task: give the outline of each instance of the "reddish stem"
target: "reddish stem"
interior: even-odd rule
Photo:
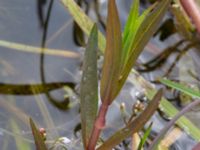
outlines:
[[[200,11],[197,5],[194,0],[180,0],[180,2],[184,9],[195,25],[198,32],[200,35]]]
[[[100,107],[99,112],[94,124],[92,133],[90,138],[89,143],[87,150],[95,150],[95,147],[99,137],[102,130],[105,126],[106,119],[105,121],[106,114],[109,106],[106,102],[106,104],[102,103]]]

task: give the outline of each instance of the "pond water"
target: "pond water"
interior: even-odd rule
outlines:
[[[46,129],[47,135],[47,140],[50,146],[60,137],[65,137],[65,139],[70,140],[69,149],[81,149],[80,138],[79,127],[80,120],[79,107],[79,100],[77,94],[70,87],[78,89],[80,78],[80,69],[82,62],[82,57],[83,49],[79,47],[74,39],[74,24],[72,19],[67,11],[59,1],[54,1],[50,16],[46,38],[45,47],[52,49],[56,52],[50,55],[47,49],[42,56],[43,49],[37,49],[44,45],[44,28],[40,25],[44,23],[44,19],[47,14],[48,8],[50,1],[41,0],[35,1],[20,0],[16,1],[10,0],[1,0],[0,5],[0,89],[0,149],[4,150],[25,149],[25,150],[34,149],[34,143],[29,125],[28,118],[30,117],[34,120],[38,127],[42,127]],[[125,102],[129,113],[136,98],[136,94],[139,90],[132,85],[131,82],[127,82],[122,92],[119,96],[117,101],[111,107],[107,117],[108,118],[107,127],[103,136],[106,137],[118,129],[123,125],[123,120],[120,114],[120,103]],[[152,40],[140,58],[140,62],[145,62],[157,54],[170,45],[173,45],[179,36],[175,35],[163,42],[159,41],[158,36]],[[196,143],[186,134],[182,132],[182,136],[170,149],[188,150]],[[123,27],[124,26],[131,2],[131,0],[126,1],[118,1],[121,22]],[[153,117],[154,125],[153,131],[158,132],[167,122],[157,114]],[[190,54],[179,62],[170,76],[175,78],[177,74],[183,74],[185,69],[178,69],[184,60],[191,60]],[[152,81],[158,74],[162,74],[166,69],[161,68],[156,71],[151,71],[142,75]],[[102,16],[102,20],[105,21],[106,11],[106,1],[100,0],[100,11]],[[189,68],[194,63],[196,66],[199,59],[199,55],[192,51],[191,53],[195,61],[187,64]],[[183,80],[187,80],[191,81],[190,75],[186,74],[179,77]],[[66,108],[59,108],[59,103],[65,102]],[[168,66],[174,61],[173,57],[166,62]],[[29,45],[31,52],[26,51]],[[92,17],[94,12],[92,9],[90,13]],[[82,33],[78,32],[78,39]],[[184,146],[185,140],[188,146]],[[60,51],[65,50],[64,54]],[[83,41],[79,41],[79,44]]]

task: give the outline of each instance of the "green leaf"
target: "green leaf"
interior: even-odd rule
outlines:
[[[127,40],[129,34],[130,36],[130,33],[135,33],[136,31],[134,27],[139,16],[139,0],[134,0],[133,4],[132,4],[130,12],[127,20],[126,23],[123,34],[123,42],[124,44]],[[123,50],[126,51],[126,50],[127,49]]]
[[[129,137],[134,133],[140,130],[151,117],[156,110],[158,106],[162,96],[162,90],[159,90],[156,94],[153,99],[146,108],[137,118],[133,120],[125,127],[115,133],[109,139],[105,141],[105,143],[100,146],[97,150],[109,150],[113,148],[115,146],[119,144],[125,139]]]
[[[104,61],[102,73],[101,84],[100,91],[101,93],[101,97],[102,101],[107,101],[104,103],[106,103],[110,104],[114,99],[118,93],[114,92],[116,91],[115,88],[116,87],[118,86],[118,82],[120,71],[119,67],[120,67],[121,62],[122,46],[121,27],[119,18],[116,5],[115,2],[115,0],[109,0],[108,7],[107,29],[106,36],[106,42],[107,40],[106,47]]]
[[[177,120],[190,110],[194,107],[198,105],[199,103],[200,105],[200,100],[196,100],[192,102],[186,106],[179,112],[173,117],[174,118],[170,120],[167,124],[160,132],[158,135],[151,144],[149,148],[147,149],[149,150],[156,149],[156,148],[161,140],[170,128],[174,125]]]
[[[143,147],[147,139],[150,134],[152,127],[152,122],[148,127],[143,136],[138,147],[138,150],[142,150]]]
[[[91,30],[94,24],[94,23],[84,12],[76,3],[75,0],[61,0],[64,6],[67,7],[68,10],[71,14],[76,22],[83,31],[89,36]],[[101,51],[104,52],[105,48],[105,39],[103,35],[99,30],[98,32],[98,45]]]
[[[153,34],[156,30],[166,11],[170,3],[170,0],[162,0],[162,1],[158,3],[157,7],[148,15],[146,17],[142,23],[141,24],[135,36],[135,40],[131,43],[131,50],[130,55],[126,63],[125,67],[123,67],[123,70],[121,74],[120,83],[121,85],[118,90],[122,87],[128,76],[131,70],[139,55],[142,51],[147,43],[149,41]]]
[[[98,105],[98,86],[97,67],[97,46],[98,36],[97,27],[95,24],[91,32],[86,49],[85,54],[83,66],[83,74],[81,84],[80,96],[81,98],[81,118],[82,136],[84,145],[86,148],[92,131],[94,121],[96,117]]]
[[[29,122],[30,120],[30,124],[32,131],[32,133],[34,137],[36,148],[38,150],[47,150],[47,148],[44,142],[44,140],[41,134],[38,130],[35,124],[31,118],[30,118]]]
[[[170,87],[180,91],[188,95],[196,98],[200,98],[200,92],[198,91],[196,91],[191,88],[189,88],[179,83],[176,83],[172,81],[165,79],[160,79],[159,81],[164,84]]]
[[[139,16],[139,2],[140,1],[136,0],[134,2],[128,18],[127,22],[125,26],[123,40],[123,53],[122,57],[123,61],[123,64],[122,69],[126,63],[132,49],[131,49],[132,44],[135,40],[135,37],[139,27],[146,17],[155,6],[156,5],[152,5],[147,9],[143,12],[141,16]]]
[[[31,143],[30,145],[27,141],[26,143],[23,138],[20,137],[22,136],[18,136],[16,137],[14,136],[16,147],[17,150],[31,150],[32,148],[31,147]],[[21,130],[17,123],[12,119],[9,120],[11,128],[11,129],[13,133],[20,133],[21,131]]]

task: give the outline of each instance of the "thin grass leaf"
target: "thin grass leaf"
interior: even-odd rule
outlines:
[[[148,127],[143,136],[138,147],[138,150],[142,150],[143,147],[147,139],[150,134],[152,127],[152,122]]]
[[[136,36],[135,34],[135,39],[131,45],[131,50],[130,55],[126,63],[125,67],[123,67],[123,68],[120,79],[119,78],[120,85],[118,90],[120,90],[127,78],[130,72],[133,65],[136,61],[139,55],[142,51],[147,43],[149,41],[153,34],[156,30],[168,7],[170,3],[170,0],[163,0],[159,2],[157,6],[145,19],[140,26],[138,30]]]
[[[81,100],[81,121],[82,133],[82,137],[84,145],[84,147],[87,147],[91,132],[92,132],[93,124],[96,117],[98,105],[98,86],[97,67],[97,47],[98,35],[96,23],[92,29],[88,42],[85,53],[83,68],[83,74],[81,84],[81,90],[80,94]]]
[[[139,1],[138,0],[134,1],[131,12],[129,16],[125,27],[123,41],[123,54],[122,58],[124,63],[122,64],[125,65],[130,55],[130,53],[132,49],[132,43],[134,43],[136,34],[137,34],[139,28],[142,23],[146,17],[155,6],[155,4],[150,6],[150,7],[143,12],[141,16],[139,16],[139,9],[136,7],[139,7]],[[138,12],[137,12],[138,14],[133,16],[131,13],[136,13],[136,8]],[[123,65],[122,68],[124,67]],[[130,22],[132,23],[129,23]],[[130,24],[132,25],[129,25]]]
[[[165,79],[160,79],[159,81],[164,84],[170,87],[180,91],[188,95],[196,98],[200,98],[200,92],[198,91],[193,90],[195,89],[189,88],[179,83],[176,83],[172,81]]]
[[[26,141],[24,141],[24,139],[20,137],[16,137],[14,136],[16,147],[17,150],[31,150],[31,144]],[[12,132],[16,133],[20,133],[21,131],[20,127],[18,125],[15,121],[16,120],[10,119],[9,121],[11,128]]]
[[[137,31],[133,29],[135,28],[133,28],[139,16],[139,0],[134,0],[133,4],[132,4],[130,12],[127,20],[126,23],[123,34],[123,42],[124,44],[127,40],[128,36],[130,33],[131,32],[135,32]],[[125,50],[126,52],[126,49]]]
[[[75,86],[75,84],[71,82],[51,82],[53,83],[39,84],[12,84],[0,83],[0,94],[18,95],[34,95],[44,93],[47,91],[50,91],[65,87],[70,86],[68,87],[73,89]],[[33,89],[37,89],[37,91],[33,92]]]
[[[61,0],[61,1],[65,7],[67,7],[68,10],[73,17],[76,22],[83,31],[89,36],[91,30],[94,24],[94,23],[84,12],[76,3],[74,0]],[[98,32],[98,45],[101,51],[104,52],[105,48],[105,43],[106,45],[105,39],[103,35],[99,30]]]
[[[145,89],[144,93],[147,97],[147,98],[151,100],[154,95],[157,91],[153,85],[147,81],[134,70],[132,70],[131,79],[130,81],[137,87],[138,87],[138,90]],[[200,141],[200,132],[199,128],[194,125],[187,117],[183,116],[175,123],[193,138],[196,140]],[[173,118],[179,111],[167,100],[166,100],[163,96],[161,102],[159,106],[162,111],[166,113],[165,114],[171,118]]]
[[[18,43],[12,42],[1,40],[0,41],[0,47],[4,47],[10,49],[17,50],[22,52],[35,53],[41,54],[42,53],[49,55],[63,57],[75,58],[79,58],[80,57],[78,53],[68,50],[53,49],[45,48],[36,47],[28,45],[26,45]]]
[[[32,131],[32,133],[34,137],[36,149],[39,150],[48,150],[44,142],[44,140],[41,134],[38,130],[32,119],[30,117],[30,121],[29,119],[30,123],[30,124]]]
[[[132,121],[125,127],[118,131],[102,144],[97,150],[110,150],[114,147],[119,144],[125,139],[129,137],[134,133],[140,130],[142,130],[141,129],[151,117],[156,110],[158,106],[162,96],[162,90],[159,90],[147,107],[137,118]]]
[[[181,110],[173,119],[168,122],[166,126],[162,129],[158,136],[155,138],[153,142],[148,149],[148,150],[152,150],[156,149],[156,148],[158,145],[160,141],[164,136],[169,129],[173,126],[178,119],[191,109],[197,105],[200,104],[200,100],[196,100],[192,102]]]
[[[110,104],[114,99],[118,93],[115,92],[115,87],[119,86],[118,85],[118,81],[120,70],[119,68],[121,63],[122,46],[121,27],[119,18],[116,5],[115,2],[115,0],[109,0],[108,7],[107,29],[106,38],[107,44],[106,42],[106,46],[105,55],[102,73],[101,84],[100,90],[101,94],[101,97],[102,101],[107,101],[106,103]]]

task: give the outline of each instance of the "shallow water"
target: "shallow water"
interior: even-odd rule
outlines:
[[[0,145],[2,145],[2,150],[15,149],[21,149],[20,145],[27,147],[24,149],[33,149],[34,146],[30,128],[28,122],[28,117],[31,117],[39,127],[44,127],[47,132],[47,140],[50,145],[59,137],[65,137],[71,140],[70,149],[80,149],[80,133],[77,131],[77,137],[73,134],[76,126],[78,131],[79,115],[79,101],[75,94],[67,88],[69,82],[71,87],[76,86],[72,83],[78,83],[80,79],[80,74],[81,58],[72,56],[66,57],[44,54],[44,64],[41,63],[41,54],[34,52],[26,52],[13,49],[4,46],[0,46],[0,93]],[[7,0],[2,0],[0,3],[0,39],[9,42],[13,42],[38,47],[42,45],[43,30],[39,21],[37,1],[31,1],[21,0],[17,1]],[[52,12],[49,23],[48,32],[46,40],[46,47],[54,49],[63,49],[73,52],[78,55],[83,52],[81,48],[76,45],[73,39],[73,23],[72,19],[66,10],[59,1],[55,1],[53,5]],[[120,104],[124,102],[126,105],[126,112],[131,113],[132,106],[136,98],[136,92],[142,92],[128,82],[123,89],[116,102],[112,105],[107,117],[108,118],[107,127],[103,136],[107,138],[112,133],[120,127],[124,125],[120,110]],[[164,42],[160,42],[157,37],[152,40],[140,58],[140,62],[144,62],[157,54],[177,40],[177,35]],[[183,135],[171,149],[189,150],[196,142],[184,133]],[[48,90],[51,97],[58,101],[64,100],[67,94],[71,97],[69,101],[69,109],[61,110],[53,105],[53,102],[49,100],[48,94],[44,94]],[[131,1],[118,1],[119,10],[123,28]],[[167,123],[157,114],[153,117],[154,125],[153,131],[158,132]],[[152,80],[159,74],[163,74],[163,69],[149,72],[147,74],[143,74],[147,79]],[[103,19],[105,22],[106,10],[106,1],[102,0],[100,10]],[[43,68],[45,80],[46,84],[41,84],[43,80],[41,76],[41,64]],[[181,66],[181,62],[170,75],[176,77],[178,71],[176,70]],[[167,66],[173,62],[173,57],[167,61]],[[194,58],[197,64],[199,56],[193,54]],[[46,13],[49,0],[43,8]],[[189,75],[185,75],[180,77],[184,79]],[[89,11],[92,17],[93,11]],[[182,143],[187,143],[187,147]],[[154,49],[157,49],[156,54]]]

